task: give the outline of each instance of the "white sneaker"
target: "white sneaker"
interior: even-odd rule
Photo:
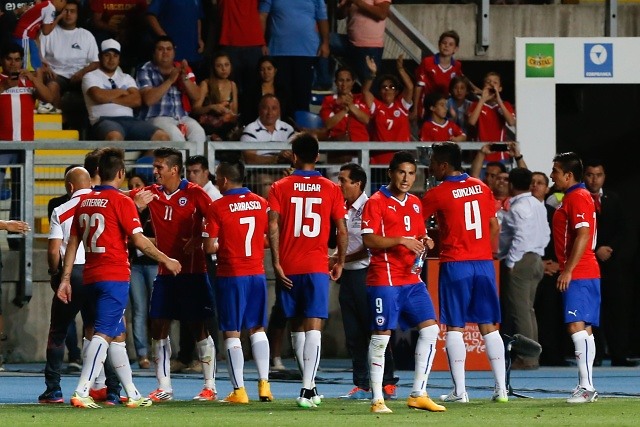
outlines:
[[[502,403],[508,402],[508,395],[507,390],[501,389],[496,388],[491,398],[491,401]]]
[[[440,395],[440,401],[445,402],[467,403],[469,403],[469,398],[467,392],[463,392],[461,395],[457,395],[456,396],[455,391],[451,391],[448,395]]]
[[[61,110],[58,109],[50,103],[40,102],[37,108],[37,113],[40,114],[60,114]]]
[[[281,357],[274,357],[272,360],[272,365],[271,369],[281,371],[279,370],[284,370],[287,368],[283,365]]]
[[[567,403],[588,403],[597,401],[598,397],[598,393],[594,390],[587,390],[586,388],[578,386],[573,392],[571,396],[567,399]]]
[[[296,403],[298,407],[305,408],[315,408],[318,406],[310,399],[308,399],[304,397],[300,397],[296,398]]]

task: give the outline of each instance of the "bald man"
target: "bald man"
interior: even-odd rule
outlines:
[[[60,374],[64,356],[64,344],[69,324],[75,320],[77,313],[81,312],[84,321],[88,301],[82,282],[83,267],[85,262],[84,249],[81,244],[78,250],[72,272],[71,280],[73,299],[69,304],[62,303],[55,295],[61,279],[62,265],[75,210],[82,196],[91,192],[91,178],[88,171],[82,167],[74,167],[65,174],[65,188],[71,199],[54,209],[50,219],[50,230],[48,244],[48,262],[51,287],[54,292],[52,300],[50,326],[46,353],[45,378],[46,390],[38,399],[40,403],[60,403],[64,401],[60,385]],[[119,387],[117,391],[119,399]],[[117,381],[115,387],[118,387]]]

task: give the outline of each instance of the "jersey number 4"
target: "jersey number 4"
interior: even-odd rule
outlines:
[[[105,253],[105,247],[98,246],[97,243],[98,239],[105,230],[105,223],[104,216],[99,213],[95,213],[90,216],[87,214],[81,214],[79,217],[79,222],[80,226],[83,231],[82,241],[86,252],[97,253]]]
[[[481,217],[480,213],[479,204],[477,200],[474,200],[464,203],[465,222],[466,230],[475,231],[475,238],[478,240],[482,238],[482,228]]]
[[[291,202],[295,207],[294,220],[294,237],[299,237],[303,235],[306,237],[313,238],[319,236],[321,228],[321,218],[320,214],[314,211],[314,207],[322,205],[322,199],[311,197],[306,198],[300,197],[291,197]],[[303,224],[303,219],[308,219],[312,221],[312,225]]]

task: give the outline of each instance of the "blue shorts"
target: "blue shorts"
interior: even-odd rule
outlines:
[[[420,282],[412,285],[396,286],[367,286],[367,291],[372,322],[371,329],[380,331],[389,330],[395,330],[399,325],[404,330],[416,326],[422,322],[436,319],[434,307],[432,301],[424,283]]]
[[[266,275],[258,275],[234,277],[216,277],[216,298],[218,313],[219,329],[224,332],[229,331],[239,331],[267,325],[267,292]]]
[[[94,325],[95,332],[103,334],[109,337],[114,338],[125,332],[124,313],[128,302],[129,290],[129,282],[115,281],[104,281],[86,285],[90,303],[86,305],[93,308],[95,310],[88,309],[85,313],[87,322]]]
[[[587,325],[599,326],[599,319],[601,298],[600,287],[600,279],[578,279],[570,281],[567,291],[562,293],[564,309],[564,323],[584,322]]]
[[[303,274],[286,276],[293,281],[293,287],[290,289],[280,286],[278,290],[280,296],[279,300],[285,315],[288,318],[300,317],[303,318],[319,318],[324,319],[328,318],[329,280],[329,275],[325,273],[312,273],[308,274]]]
[[[495,278],[495,270],[493,261],[486,261],[470,261],[444,262],[440,264],[439,273],[439,294],[440,322],[448,326],[463,328],[466,323],[489,324],[501,323],[500,306]]]
[[[158,275],[154,281],[151,297],[149,315],[151,319],[171,319],[187,321],[200,321],[213,316],[213,292],[206,273],[197,273],[199,274]]]
[[[128,141],[150,140],[153,135],[159,128],[146,121],[134,117],[122,116],[120,117],[101,117],[92,127],[93,137],[97,140],[105,140],[107,134],[113,131],[117,131]]]

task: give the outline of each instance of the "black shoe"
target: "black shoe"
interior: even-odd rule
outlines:
[[[64,403],[63,395],[60,389],[53,390],[47,390],[39,396],[38,401],[40,403],[52,404],[55,403]]]
[[[640,361],[632,360],[625,358],[622,359],[612,359],[611,364],[611,366],[618,367],[636,367],[640,365]]]

